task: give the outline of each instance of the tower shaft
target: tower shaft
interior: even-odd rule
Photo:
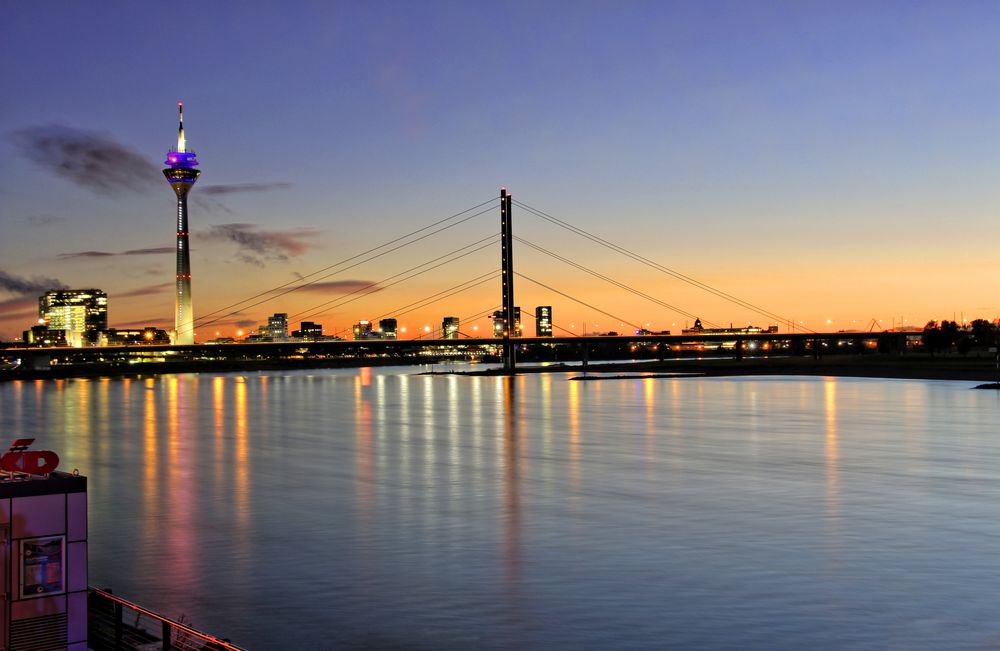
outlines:
[[[193,308],[191,288],[191,272],[188,221],[187,196],[193,184],[188,182],[175,182],[171,184],[176,194],[177,204],[176,262],[175,315],[175,343],[181,345],[194,344],[194,327]]]
[[[199,164],[193,151],[188,151],[183,125],[182,103],[178,107],[180,116],[177,147],[168,152],[165,164],[170,166],[162,171],[175,193],[176,199],[176,274],[175,299],[175,328],[174,343],[180,345],[189,345],[194,343],[194,322],[191,287],[191,275],[187,196],[200,175],[200,171],[193,168]]]

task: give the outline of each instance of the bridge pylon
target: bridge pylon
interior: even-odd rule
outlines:
[[[512,340],[513,329],[515,325],[514,277],[512,249],[513,240],[512,229],[512,209],[511,196],[506,187],[502,187],[500,197],[501,239],[502,295],[503,345],[503,369],[506,374],[513,374],[516,369],[516,348]]]

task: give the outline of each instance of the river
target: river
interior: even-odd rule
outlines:
[[[8,439],[30,435],[88,478],[90,583],[253,649],[980,649],[1000,646],[1000,396],[963,382],[783,377],[617,379],[591,382],[569,381],[575,373],[492,377],[424,376],[409,367],[245,374],[192,374],[144,378],[16,382],[0,385],[0,425]]]

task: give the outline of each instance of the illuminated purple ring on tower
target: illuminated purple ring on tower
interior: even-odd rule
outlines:
[[[169,166],[174,169],[183,168],[189,169],[199,165],[194,152],[185,152],[169,151],[164,164]]]

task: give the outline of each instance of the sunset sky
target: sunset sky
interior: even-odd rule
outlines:
[[[172,3],[20,2],[5,4],[0,114],[0,338],[15,338],[37,318],[37,296],[49,287],[98,288],[109,293],[111,327],[173,326],[174,226],[173,195],[159,170],[176,137],[176,106],[183,99],[188,140],[203,173],[191,195],[192,282],[196,318],[222,309],[219,320],[197,329],[201,340],[253,326],[275,311],[314,317],[332,334],[360,320],[395,315],[423,299],[499,269],[499,244],[395,286],[393,276],[499,232],[499,208],[410,246],[321,280],[321,284],[255,305],[223,308],[354,256],[497,196],[504,184],[520,202],[811,330],[867,329],[870,323],[920,325],[931,319],[998,318],[1000,308],[1000,2],[318,2]],[[556,325],[574,332],[622,329],[624,323],[678,331],[696,315],[713,324],[773,324],[772,319],[612,252],[515,206],[515,235],[659,300],[637,297],[520,243],[514,246],[517,271],[552,288],[517,278],[517,302],[527,314],[540,304],[553,305]],[[499,306],[499,279],[398,317],[410,334],[449,315],[465,318]],[[374,283],[385,288],[345,304],[337,298]],[[464,333],[486,332],[487,320],[463,321]]]

